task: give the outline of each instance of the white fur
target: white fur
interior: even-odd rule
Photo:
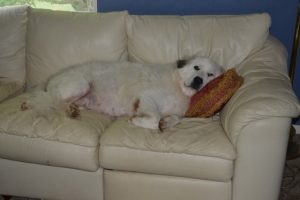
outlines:
[[[223,72],[222,68],[211,60],[207,58],[200,57],[187,61],[184,67],[178,68],[175,64],[169,65],[153,65],[125,62],[91,62],[71,67],[52,77],[46,85],[45,90],[40,92],[26,102],[28,107],[39,110],[45,110],[45,107],[59,108],[67,106],[74,103],[82,108],[88,109],[107,114],[111,116],[129,116],[133,124],[146,128],[155,129],[159,128],[163,129],[177,124],[185,113],[189,105],[190,97],[194,94],[211,80]],[[190,87],[197,76],[203,80],[201,87],[194,89]],[[195,70],[195,66],[199,66],[199,70]]]

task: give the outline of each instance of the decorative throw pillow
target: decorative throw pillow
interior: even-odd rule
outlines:
[[[236,73],[235,69],[229,69],[223,74],[219,76],[211,81],[203,88],[192,97],[190,103],[189,107],[185,115],[187,117],[211,117],[217,112],[222,109],[222,108],[229,100],[237,90],[242,84],[244,79]]]

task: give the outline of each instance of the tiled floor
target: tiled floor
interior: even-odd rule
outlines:
[[[279,200],[300,200],[300,157],[299,157],[292,160],[288,160],[286,163],[284,172],[283,177],[281,189],[280,198]],[[300,135],[295,135],[297,136],[293,139],[298,145],[298,155],[300,155]]]

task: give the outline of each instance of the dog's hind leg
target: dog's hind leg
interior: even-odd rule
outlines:
[[[78,99],[85,95],[89,90],[90,88],[90,81],[84,78],[81,74],[74,72],[70,71],[69,73],[65,73],[59,74],[50,79],[45,90],[53,96],[59,101],[68,102],[73,102]]]
[[[64,74],[60,74],[54,77],[49,81],[47,86],[46,88],[46,92],[50,94],[54,100],[57,107],[63,107],[65,110],[68,116],[72,118],[77,118],[80,114],[79,110],[79,106],[76,102],[81,99],[85,98],[91,91],[92,86],[92,82],[86,79],[80,74],[70,72],[72,73]]]
[[[68,116],[72,118],[77,118],[79,115],[79,105],[75,104],[79,99],[83,99],[90,92],[93,85],[91,81],[85,78],[84,74],[80,73],[76,71],[67,71],[60,74],[53,76],[48,82],[44,88],[34,91],[31,97],[21,104],[21,110],[24,111],[30,109],[32,109],[41,114],[46,115],[50,112],[58,110],[65,110]]]

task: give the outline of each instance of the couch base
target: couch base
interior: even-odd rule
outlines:
[[[227,200],[231,199],[231,182],[222,182],[210,181],[195,179],[160,175],[124,172],[109,170],[104,170],[104,188],[105,200],[152,200],[156,199],[171,200]]]
[[[23,196],[36,198],[68,200],[81,200],[85,199],[92,200],[103,200],[103,177],[102,179],[103,170],[101,169],[95,172],[90,172],[66,168],[47,166],[41,165],[8,160],[0,158],[0,194],[7,195]]]
[[[95,172],[90,172],[79,170],[66,168],[47,166],[42,165],[9,160],[0,158],[0,194],[6,195],[23,196],[35,198],[69,200],[80,200],[84,199],[95,200],[103,200],[103,170],[101,169]],[[151,200],[155,199],[174,200],[178,199],[193,200],[231,200],[231,182],[219,182],[177,177],[148,174],[104,170],[105,196],[105,200]]]

